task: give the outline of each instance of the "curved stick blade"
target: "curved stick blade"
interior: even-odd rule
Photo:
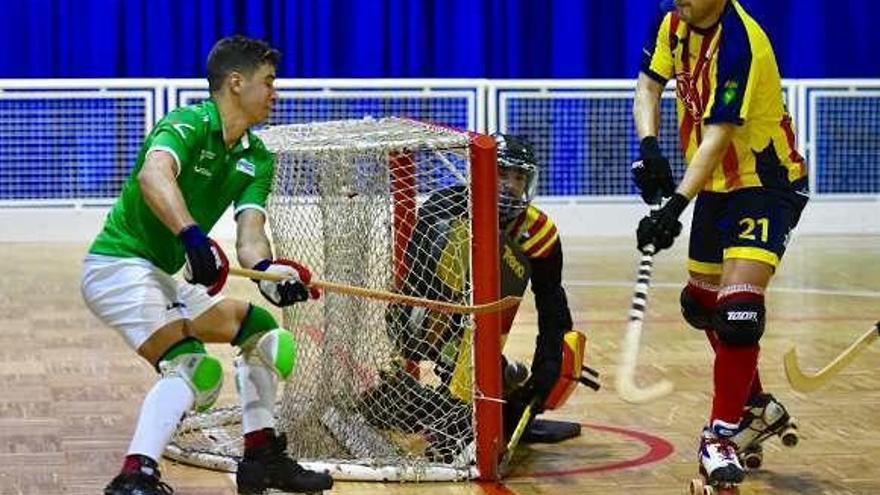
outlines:
[[[784,364],[784,369],[787,380],[793,390],[805,393],[818,389],[825,381],[819,380],[813,380],[802,372],[798,364],[797,354],[795,348],[791,348],[784,356],[783,360]]]

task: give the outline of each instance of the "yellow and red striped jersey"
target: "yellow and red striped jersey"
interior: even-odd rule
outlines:
[[[663,13],[644,49],[641,71],[664,85],[674,76],[676,80],[678,124],[681,146],[689,164],[701,142],[703,125],[730,123],[737,125],[730,145],[704,187],[706,191],[727,192],[743,188],[759,186],[788,188],[792,182],[807,176],[807,167],[796,146],[792,121],[783,101],[780,75],[771,43],[762,28],[742,7],[737,0],[729,0],[717,24],[707,29],[688,26],[675,11]]]
[[[506,234],[517,242],[525,254],[529,259],[542,258],[550,255],[553,251],[553,247],[559,242],[559,238],[556,225],[543,211],[530,204],[521,214],[504,229]]]

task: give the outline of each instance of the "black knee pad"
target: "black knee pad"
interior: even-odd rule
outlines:
[[[687,286],[682,289],[680,296],[680,303],[682,315],[689,324],[696,329],[701,330],[709,330],[712,326],[713,310],[699,302],[690,292]]]
[[[730,346],[749,346],[758,344],[761,337],[764,332],[766,309],[762,298],[744,299],[724,301],[718,305],[714,314],[713,322],[720,341]]]

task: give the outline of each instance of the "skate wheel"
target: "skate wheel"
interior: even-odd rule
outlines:
[[[781,441],[784,446],[789,447],[793,447],[797,445],[799,441],[799,436],[795,428],[789,427],[780,434]]]
[[[752,452],[744,455],[742,461],[745,466],[749,469],[757,469],[761,467],[763,461],[763,457],[761,453],[757,452]]]
[[[703,478],[695,478],[690,481],[688,489],[688,495],[705,495],[707,494],[706,490],[712,488],[704,484]]]

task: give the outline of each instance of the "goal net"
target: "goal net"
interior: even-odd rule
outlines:
[[[259,135],[276,157],[276,173],[267,209],[276,255],[306,263],[317,279],[462,304],[480,304],[498,299],[498,253],[497,180],[494,141],[489,137],[402,118],[365,119],[269,127]],[[307,467],[329,471],[338,479],[413,480],[444,480],[494,477],[501,446],[500,355],[497,315],[440,314],[421,308],[325,291],[321,298],[284,309],[284,325],[296,335],[298,346],[297,366],[285,384],[276,411],[278,429],[287,435],[289,452]],[[181,462],[233,472],[242,449],[239,407],[228,407],[185,417],[165,455]]]

